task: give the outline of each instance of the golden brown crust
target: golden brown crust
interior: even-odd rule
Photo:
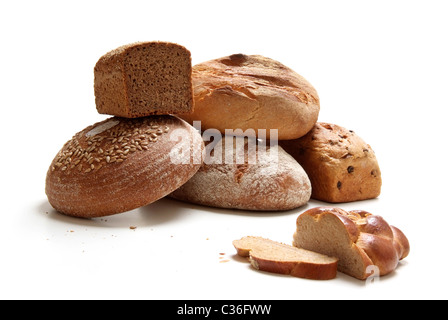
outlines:
[[[191,78],[191,54],[185,47],[173,43],[155,41],[157,42],[140,42],[124,45],[107,53],[99,59],[94,68],[94,86],[96,107],[99,113],[129,118],[141,117],[158,114],[188,113],[192,111],[193,105],[193,94]]]
[[[269,272],[289,275],[302,278],[318,280],[329,280],[335,278],[337,274],[337,259],[305,250],[267,239],[259,237],[253,237],[249,236],[232,242],[237,251],[238,255],[245,257],[249,257],[253,267],[259,270]]]
[[[96,217],[114,214],[134,209],[146,205],[159,199],[183,184],[199,169],[201,162],[202,139],[195,129],[185,122],[173,116],[153,116],[137,119],[129,119],[113,117],[88,127],[77,134],[63,146],[52,162],[48,171],[46,181],[46,194],[51,205],[57,210],[65,214],[80,217]],[[185,155],[183,160],[187,160],[188,164],[173,164],[171,150],[178,144],[169,137],[174,130],[182,132],[191,149],[196,148],[196,153],[191,150],[190,155]]]
[[[393,234],[394,244],[398,254],[399,260],[401,260],[405,258],[409,255],[410,251],[410,246],[409,242],[407,238],[401,230],[396,227],[392,226],[391,227]]]
[[[267,129],[267,138],[270,138],[269,129],[278,129],[278,139],[295,139],[301,137],[309,131],[317,120],[320,107],[318,94],[312,85],[300,75],[277,61],[258,55],[250,55],[237,54],[201,63],[194,66],[192,75],[195,105],[193,113],[179,116],[191,123],[195,120],[201,120],[203,129],[215,128],[225,134],[225,129],[254,129],[256,134],[258,129]]]
[[[317,207],[306,211],[297,218],[297,229],[294,235],[294,245],[300,247],[329,255],[339,257],[339,270],[361,280],[368,278],[367,268],[371,265],[378,267],[380,275],[386,275],[393,271],[398,266],[398,261],[406,257],[409,252],[409,242],[405,235],[398,229],[388,224],[383,218],[364,211],[346,211],[339,208],[323,207]],[[345,243],[342,239],[350,239],[349,243]]]
[[[312,198],[333,203],[348,202],[375,198],[380,195],[382,182],[380,169],[375,154],[371,147],[352,131],[334,124],[319,122],[314,126],[312,130],[303,137],[299,139],[287,141],[280,141],[279,144],[299,162],[308,174],[313,188]]]

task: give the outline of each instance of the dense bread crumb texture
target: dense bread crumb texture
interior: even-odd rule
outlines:
[[[223,136],[220,140],[207,144],[205,160],[198,172],[185,184],[170,195],[173,198],[193,203],[214,207],[259,211],[279,211],[293,209],[304,205],[309,201],[311,194],[311,184],[303,168],[289,155],[283,149],[277,145],[270,146],[269,141],[265,147],[260,140],[235,136]]]
[[[140,117],[157,114],[164,114],[187,113],[191,112],[193,107],[193,95],[191,77],[191,53],[181,45],[165,42],[139,42],[120,47],[107,53],[99,59],[94,69],[94,86],[96,106],[99,113],[131,118]]]
[[[336,203],[341,202],[348,202],[375,198],[380,195],[382,182],[380,169],[373,149],[353,131],[334,124],[318,122],[309,133],[299,139],[288,141],[279,141],[280,145],[300,163],[310,178],[313,190],[312,195],[313,199]]]
[[[339,208],[325,207],[317,207],[306,211],[297,218],[297,227],[294,237],[293,245],[298,247],[339,258],[338,267],[339,271],[359,279],[363,280],[370,276],[382,276],[390,273],[396,269],[398,262],[408,256],[410,249],[409,241],[403,233],[398,228],[391,226],[381,217],[361,210],[347,211]]]
[[[314,87],[304,78],[278,61],[259,55],[236,54],[194,65],[192,75],[195,106],[193,113],[180,116],[191,123],[195,120],[200,120],[204,129],[215,128],[225,134],[225,129],[240,129],[244,131],[248,129],[267,129],[267,138],[270,138],[270,129],[278,130],[278,139],[293,139],[301,137],[309,131],[317,120],[320,108],[318,94]]]
[[[335,278],[337,273],[337,265],[338,259],[303,249],[297,248],[292,246],[260,237],[248,236],[232,242],[238,254],[243,257],[249,257],[250,264],[256,269],[275,273],[286,274],[302,278],[320,280],[327,280]]]
[[[88,127],[77,134],[63,146],[52,162],[47,174],[46,191],[49,201],[55,209],[65,214],[83,217],[92,217],[108,215],[127,211],[150,203],[166,195],[187,181],[200,168],[203,143],[198,132],[187,123],[173,116],[152,116],[142,118],[132,119],[113,117]],[[183,134],[184,140],[194,152],[174,155],[170,153],[178,143],[169,137],[174,130]],[[174,164],[172,159],[181,157],[185,164]]]

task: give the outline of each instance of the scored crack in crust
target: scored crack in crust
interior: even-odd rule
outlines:
[[[295,139],[301,137],[309,131],[317,120],[320,107],[318,94],[312,85],[304,78],[279,62],[269,58],[258,55],[237,54],[201,63],[193,66],[192,76],[195,106],[192,114],[180,114],[179,116],[191,123],[196,120],[200,120],[203,129],[215,128],[224,133],[226,129],[241,129],[245,131],[249,129],[266,129],[266,138],[270,139],[270,129],[278,130],[278,139]]]

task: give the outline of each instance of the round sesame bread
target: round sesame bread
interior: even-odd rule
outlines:
[[[58,211],[68,215],[87,218],[111,215],[131,210],[151,203],[172,192],[186,182],[201,167],[204,144],[198,131],[184,121],[174,116],[152,116],[133,119],[113,117],[85,128],[66,143],[53,160],[47,173],[46,182],[46,194],[51,205]]]

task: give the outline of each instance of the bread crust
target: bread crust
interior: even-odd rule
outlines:
[[[332,203],[350,202],[375,198],[380,195],[382,182],[380,169],[373,149],[352,131],[337,125],[322,122],[318,122],[309,133],[299,139],[287,141],[280,141],[279,144],[301,164],[309,176],[313,189],[311,198]]]
[[[297,229],[294,235],[294,246],[338,257],[340,271],[359,279],[364,280],[370,275],[367,271],[369,266],[373,265],[377,267],[381,276],[389,274],[396,269],[398,262],[406,257],[409,253],[410,248],[408,238],[398,229],[389,225],[381,216],[373,215],[365,211],[346,211],[340,208],[326,207],[317,207],[306,211],[297,218]],[[351,239],[346,243],[337,242],[341,238]],[[327,235],[324,238],[318,235]]]
[[[269,58],[258,55],[236,54],[194,65],[192,75],[195,107],[193,113],[179,116],[191,123],[196,120],[201,120],[203,129],[215,128],[224,134],[226,129],[254,129],[257,135],[259,129],[266,129],[267,136],[262,138],[270,139],[270,129],[278,129],[278,139],[296,139],[306,134],[313,126],[317,120],[320,107],[318,94],[314,87],[304,78],[279,62]]]
[[[249,139],[241,137],[224,136],[215,146],[214,155],[219,153],[223,157],[217,157],[212,160],[205,160],[198,172],[186,183],[181,187],[173,192],[170,196],[176,199],[212,207],[259,211],[275,211],[288,210],[302,206],[309,201],[311,193],[311,185],[305,172],[295,160],[278,146],[274,147],[278,154],[278,158],[268,144],[265,151],[258,150],[253,153],[248,150]],[[249,153],[256,156],[256,162],[249,162]],[[233,156],[230,163],[225,163],[226,158],[229,154]],[[239,163],[236,158],[244,159],[244,163]],[[208,147],[212,144],[208,144],[207,149],[210,155]],[[231,145],[227,145],[230,139]],[[218,150],[216,146],[222,146]]]
[[[94,88],[96,108],[99,113],[129,118],[133,118],[159,114],[189,113],[193,108],[193,93],[191,77],[192,68],[190,52],[183,46],[173,43],[157,41],[150,42],[137,42],[121,46],[103,55],[97,62],[94,68]]]
[[[173,116],[153,116],[145,118],[129,119],[113,117],[90,126],[79,132],[63,146],[52,162],[47,173],[45,190],[50,204],[58,211],[68,215],[87,218],[105,216],[127,211],[149,204],[165,196],[186,182],[200,167],[202,160],[203,141],[198,132],[186,122]],[[190,148],[190,153],[184,155],[172,155],[171,152],[179,143],[169,136],[176,131],[184,136],[185,148]],[[187,164],[176,164],[171,160],[175,156]]]
[[[259,237],[253,237],[249,236],[232,242],[237,251],[237,254],[243,257],[248,257],[251,264],[255,269],[275,273],[290,275],[296,277],[317,280],[329,280],[335,278],[337,274],[337,265],[338,259],[321,255],[301,249],[296,248],[292,246],[267,239]]]

